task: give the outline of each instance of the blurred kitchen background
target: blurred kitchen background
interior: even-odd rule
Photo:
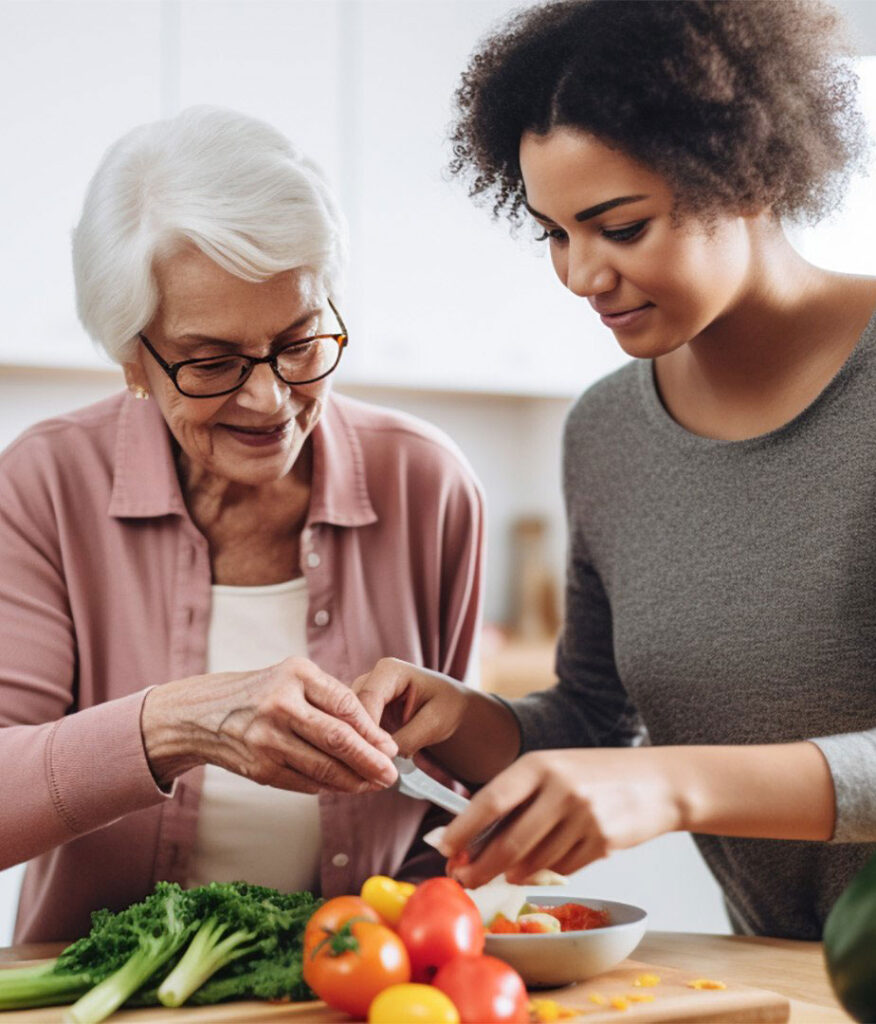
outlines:
[[[0,449],[33,422],[105,397],[121,388],[121,372],[96,352],[75,319],[68,241],[88,180],[106,147],[130,127],[202,102],[232,107],[269,120],[321,163],[339,194],[351,225],[352,259],[346,292],[339,301],[352,335],[335,387],[355,397],[407,410],[444,428],[466,452],[487,493],[489,554],[481,674],[484,685],[511,695],[551,685],[553,646],[562,588],[564,535],[559,468],[560,437],[565,413],[576,395],[625,359],[588,306],[561,289],[540,249],[524,231],[517,239],[468,200],[461,185],[446,181],[446,131],[456,79],[478,37],[517,4],[499,0],[0,0],[0,94],[3,98],[0,192],[2,315],[0,331]],[[641,904],[658,930],[730,931],[720,894],[688,835],[674,834],[587,868],[571,881],[575,892]],[[872,177],[855,180],[843,211],[820,227],[792,230],[802,250],[816,263],[842,270],[876,274],[876,204]],[[876,2],[849,0],[839,3],[857,40],[864,107],[876,131]],[[0,873],[0,946],[9,944],[22,865]]]

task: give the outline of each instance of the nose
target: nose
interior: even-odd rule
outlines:
[[[244,384],[236,394],[238,404],[246,408],[266,413],[272,413],[281,408],[288,395],[289,386],[277,378],[269,364],[263,363],[255,366]]]
[[[566,255],[565,273],[560,275],[565,286],[577,296],[587,298],[612,291],[618,286],[620,278],[598,247],[584,244],[576,245],[570,243]]]

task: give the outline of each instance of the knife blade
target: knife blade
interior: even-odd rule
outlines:
[[[412,760],[398,756],[392,759],[398,771],[398,777],[394,785],[402,794],[417,799],[426,800],[456,815],[461,813],[470,805],[470,800],[439,782],[417,767]],[[503,823],[505,819],[500,819],[488,826],[473,839],[467,848],[470,859],[475,859],[490,839],[492,835]]]

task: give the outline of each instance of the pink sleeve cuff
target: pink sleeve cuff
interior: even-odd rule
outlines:
[[[172,797],[175,786],[168,792],[161,789],[154,779],[146,757],[140,726],[141,708],[148,689],[85,709],[60,720],[53,729],[46,748],[46,772],[55,811],[73,833],[81,834],[106,825],[128,813],[148,807]]]

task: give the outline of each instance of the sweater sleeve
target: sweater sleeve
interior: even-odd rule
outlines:
[[[129,812],[161,801],[166,795],[156,785],[145,756],[140,729],[140,712],[146,690],[82,710],[77,708],[77,649],[75,629],[68,601],[57,521],[59,499],[46,453],[35,439],[26,435],[0,458],[0,737],[0,772],[5,792],[16,796],[0,801],[0,869],[13,865],[104,825]]]
[[[579,472],[576,452],[580,450],[581,438],[576,436],[576,429],[571,420],[567,423],[564,441],[564,493],[569,534],[564,623],[557,650],[556,667],[558,681],[553,688],[506,702],[517,718],[521,733],[521,751],[561,747],[635,746],[646,742],[645,728],[619,677],[614,658],[612,620],[610,602],[598,573],[592,564],[586,542],[586,512],[582,510],[582,492],[586,485]]]
[[[619,678],[613,657],[611,611],[602,585],[594,569],[576,558],[573,551],[567,577],[565,622],[557,649],[556,668],[558,681],[553,688],[506,702],[516,717],[521,731],[521,753],[534,749],[609,746],[636,746],[645,742],[645,729],[637,710],[630,700]]]
[[[812,740],[819,748],[827,761],[831,774],[835,793],[836,813],[833,843],[876,842],[876,728],[864,731],[816,738]]]

